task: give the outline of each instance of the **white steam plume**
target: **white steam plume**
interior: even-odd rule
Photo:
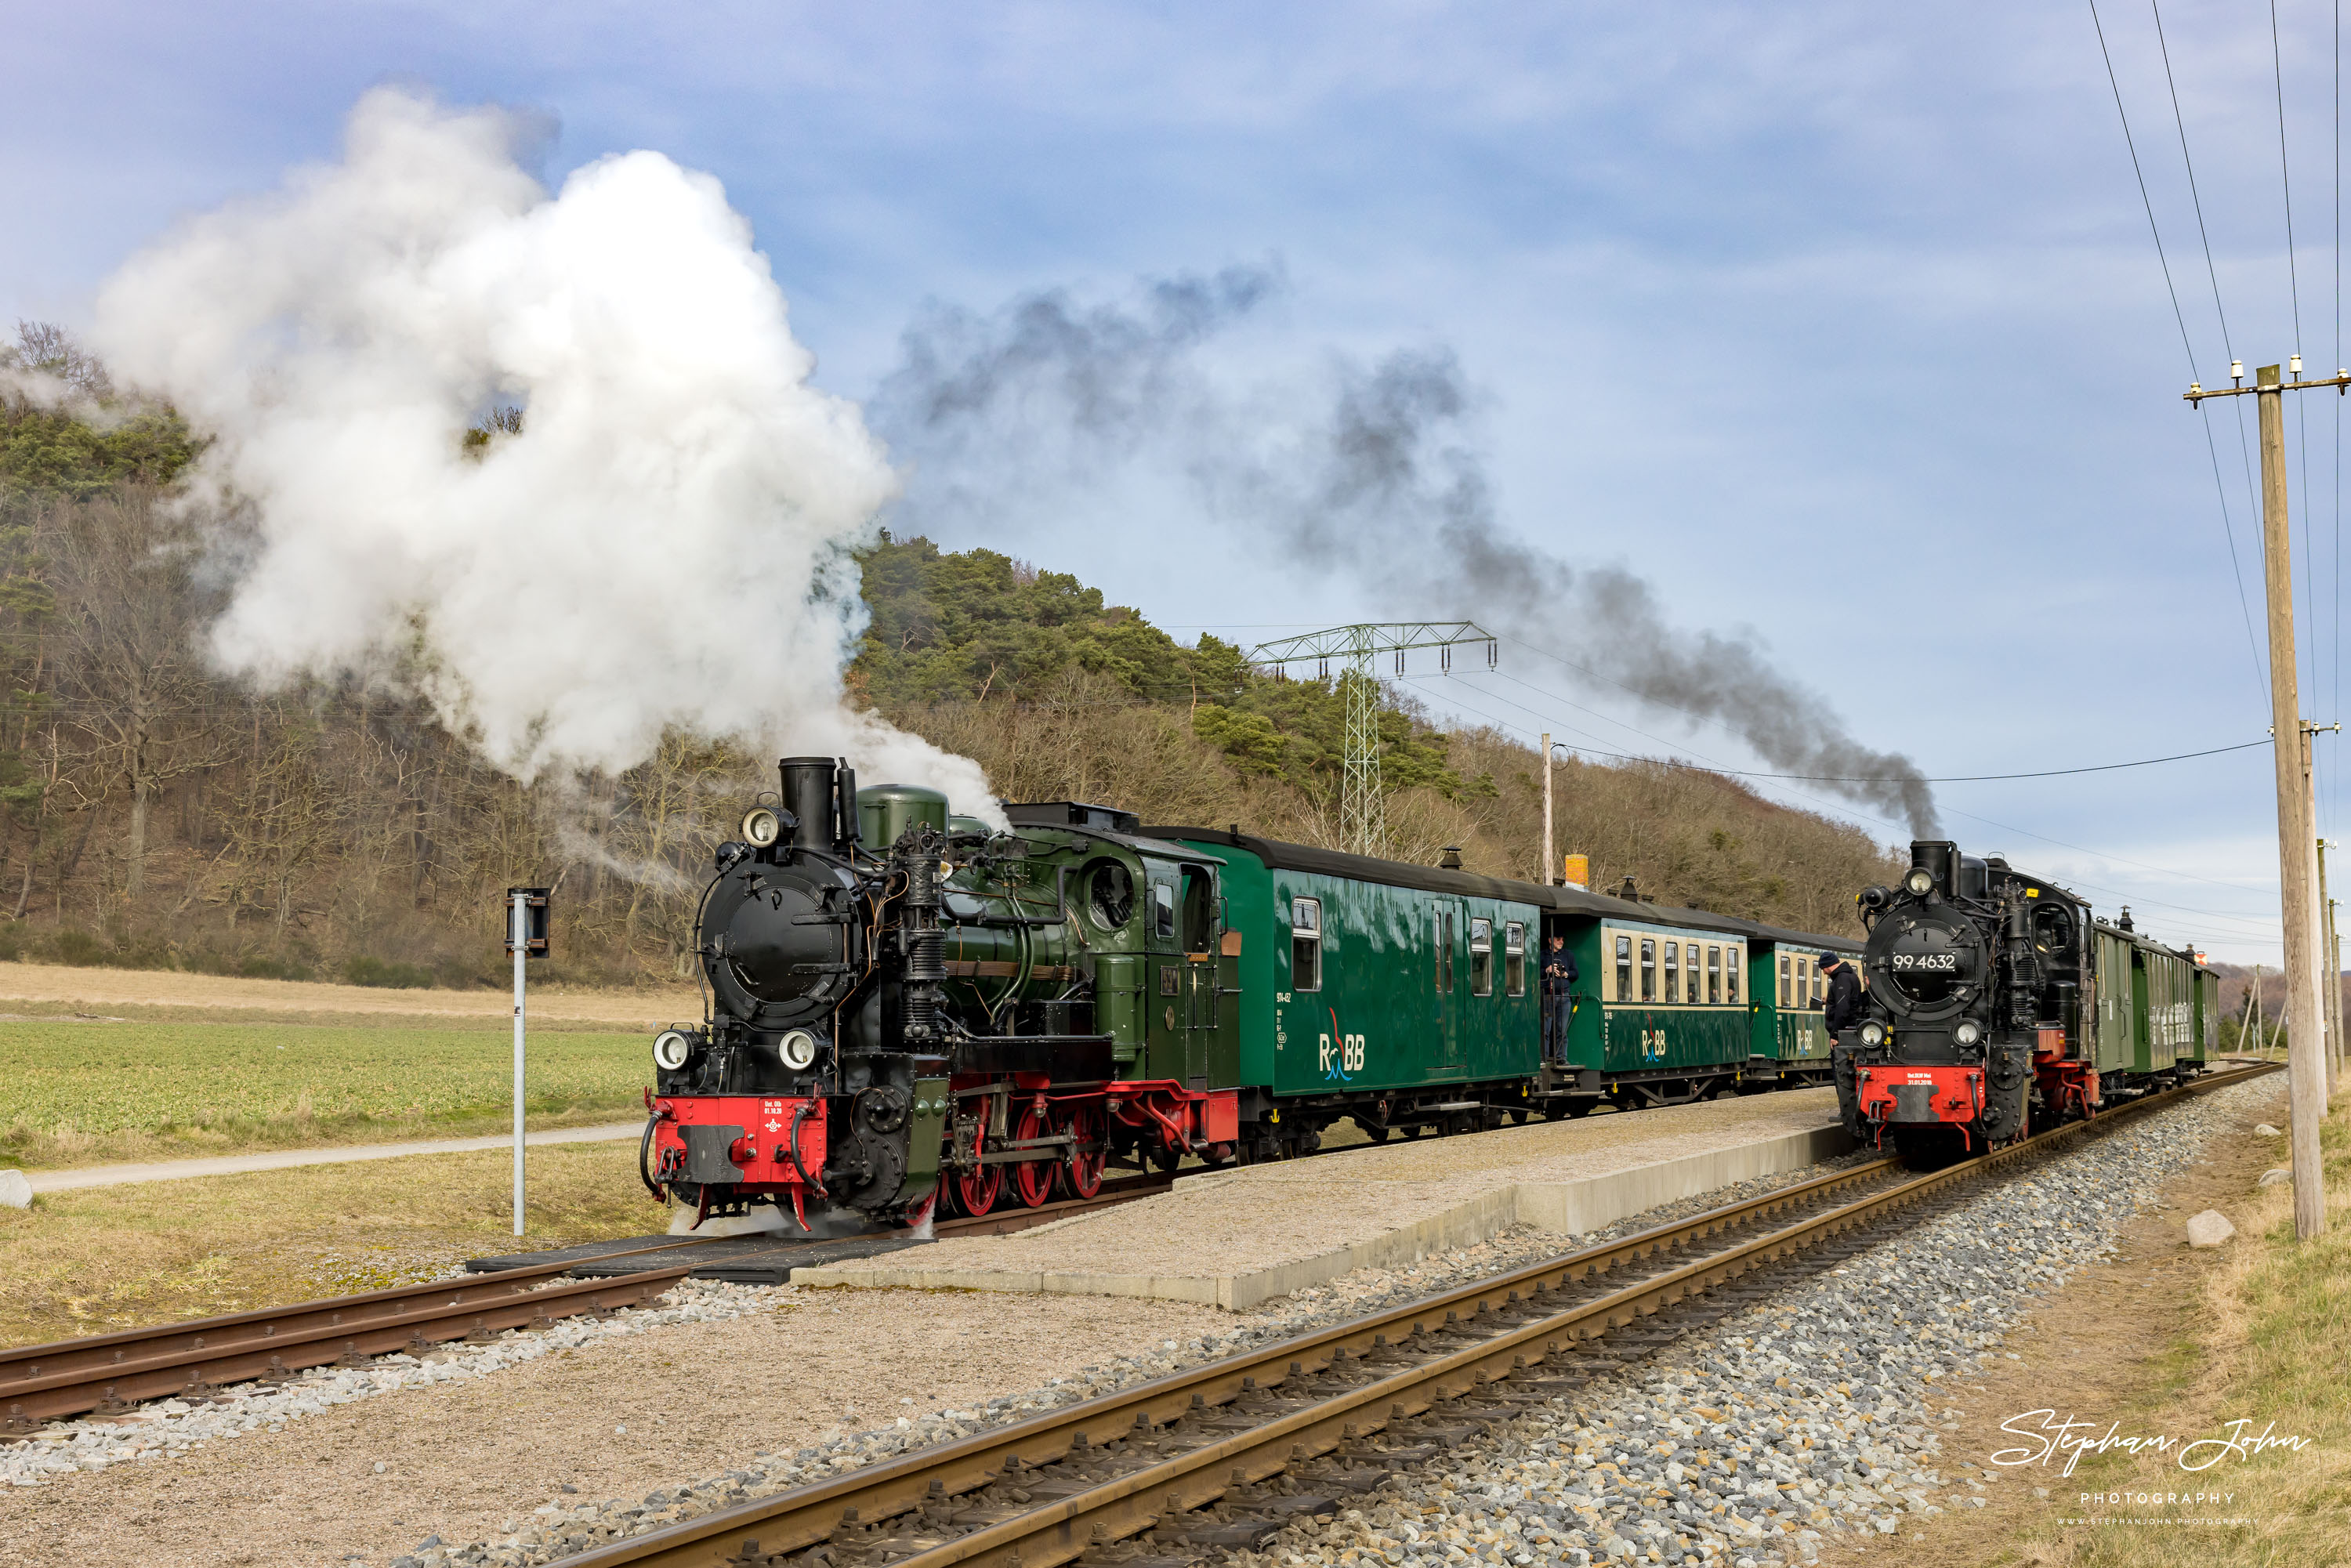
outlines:
[[[196,476],[249,505],[253,528],[212,648],[224,668],[274,684],[305,672],[409,670],[448,722],[517,778],[573,765],[622,768],[649,757],[666,726],[855,761],[864,776],[941,787],[961,810],[996,814],[981,769],[845,705],[841,673],[862,611],[848,549],[866,539],[895,478],[855,405],[811,388],[812,357],[790,334],[785,298],[717,181],[647,152],[608,158],[574,172],[551,197],[517,159],[540,128],[499,109],[454,110],[387,88],[357,103],[340,162],[296,171],[277,192],[195,218],[124,266],[100,294],[97,345],[126,380],[168,397],[212,440]],[[521,405],[524,429],[468,457],[465,432],[492,405]]]

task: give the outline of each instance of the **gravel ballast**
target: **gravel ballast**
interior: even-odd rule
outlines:
[[[777,1309],[777,1292],[757,1286],[686,1280],[670,1289],[658,1306],[622,1310],[605,1319],[574,1318],[538,1331],[509,1330],[486,1345],[453,1343],[420,1358],[403,1354],[377,1358],[362,1368],[313,1367],[273,1387],[249,1383],[224,1390],[216,1402],[193,1405],[177,1399],[154,1402],[125,1419],[88,1419],[58,1424],[31,1438],[0,1444],[0,1482],[34,1487],[59,1476],[162,1458],[197,1444],[285,1428],[287,1424],[338,1406],[406,1390],[484,1378],[541,1357],[681,1323],[716,1322]]]
[[[2119,1226],[2199,1157],[2210,1140],[2283,1095],[2282,1079],[2227,1089],[2122,1127],[1750,1309],[1695,1333],[1647,1362],[1456,1447],[1441,1460],[1404,1475],[1366,1506],[1288,1528],[1260,1552],[1234,1553],[1233,1568],[1286,1568],[1301,1562],[1437,1568],[1469,1563],[1701,1563],[1747,1567],[1813,1561],[1830,1532],[1890,1537],[1948,1509],[1980,1506],[1981,1482],[1940,1474],[1938,1388],[1980,1366],[2037,1300],[2112,1249]],[[1022,1394],[842,1437],[643,1497],[546,1505],[492,1539],[455,1546],[429,1539],[392,1568],[523,1568],[798,1486],[1557,1255],[1561,1238],[1523,1228],[1403,1270],[1363,1271],[1295,1296],[1222,1333],[1163,1343],[1155,1354],[1119,1358]],[[1875,1156],[1855,1155],[1664,1207],[1576,1239],[1593,1245]]]
[[[1373,1505],[1286,1531],[1262,1552],[1236,1554],[1237,1568],[1339,1559],[1410,1568],[1467,1563],[1703,1563],[1745,1567],[1813,1561],[1830,1532],[1890,1537],[1949,1509],[1983,1506],[1981,1480],[1946,1478],[1938,1468],[1940,1389],[1995,1355],[2009,1328],[2079,1269],[2109,1254],[2124,1223],[2201,1156],[2210,1141],[2284,1095],[2282,1078],[2225,1089],[2138,1122],[2010,1181],[1777,1297],[1666,1348],[1651,1362],[1488,1433],[1395,1484]]]

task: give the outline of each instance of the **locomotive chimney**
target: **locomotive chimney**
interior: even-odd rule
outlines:
[[[1959,856],[1956,842],[1937,841],[1914,841],[1911,849],[1913,867],[1928,870],[1937,887],[1946,897],[1955,896],[1959,891],[1956,885]]]
[[[780,793],[783,806],[795,821],[789,842],[794,849],[830,852],[834,848],[836,763],[831,758],[820,757],[798,757],[779,759]]]

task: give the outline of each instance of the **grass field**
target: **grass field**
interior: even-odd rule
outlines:
[[[29,1211],[0,1207],[0,1343],[22,1344],[371,1290],[431,1277],[469,1256],[662,1230],[670,1217],[638,1184],[634,1142],[535,1147],[528,1153],[528,1237],[519,1243],[511,1237],[508,1156],[504,1151],[432,1155],[47,1194]]]
[[[254,1149],[498,1131],[511,1115],[511,1035],[505,1030],[404,1017],[327,1025],[277,1021],[183,1022],[128,1018],[116,1021],[27,1019],[0,1023],[0,1162],[36,1167],[160,1159]],[[540,1029],[529,1036],[526,1111],[533,1126],[554,1126],[623,1117],[638,1108],[651,1071],[643,1034]]]

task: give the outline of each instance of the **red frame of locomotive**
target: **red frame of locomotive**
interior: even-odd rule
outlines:
[[[1957,1126],[1971,1148],[1973,1126],[1983,1115],[1985,1070],[1981,1065],[1915,1065],[1881,1063],[1855,1066],[1855,1095],[1862,1117],[1882,1137],[1886,1125],[1924,1125],[1917,1122],[1895,1124],[1896,1085],[1927,1082],[1933,1085],[1929,1103],[1940,1123]],[[2038,1031],[2034,1059],[2035,1079],[2049,1113],[2055,1121],[2093,1117],[2103,1102],[2098,1072],[2086,1062],[2064,1059],[2065,1035],[2064,1029],[2045,1028]]]
[[[1067,1135],[1106,1117],[1146,1134],[1140,1151],[1155,1149],[1169,1159],[1194,1153],[1219,1164],[1236,1152],[1240,1133],[1238,1090],[1192,1091],[1173,1080],[1114,1081],[1057,1092],[1045,1073],[1015,1073],[1008,1079],[972,1075],[953,1079],[950,1091],[958,1100],[1004,1093],[1009,1101],[1005,1136],[987,1131],[988,1117],[980,1118],[979,1165],[961,1147],[943,1147],[938,1183],[942,1191],[966,1169],[1051,1167],[1044,1176],[1012,1184],[1013,1195],[1027,1207],[1039,1207],[1065,1187],[1080,1197],[1099,1189],[1105,1142]],[[645,1103],[654,1118],[651,1151],[653,1179],[664,1191],[682,1173],[687,1154],[683,1125],[741,1125],[749,1130],[727,1150],[742,1175],[730,1185],[733,1198],[770,1197],[788,1202],[804,1231],[807,1199],[825,1197],[819,1181],[828,1148],[827,1108],[823,1097],[743,1094],[657,1096],[647,1091]],[[1033,1113],[1054,1139],[1053,1146],[1029,1154],[1014,1135],[1019,1119]],[[964,1211],[981,1215],[994,1209],[999,1192],[988,1191],[984,1202],[963,1197]]]

